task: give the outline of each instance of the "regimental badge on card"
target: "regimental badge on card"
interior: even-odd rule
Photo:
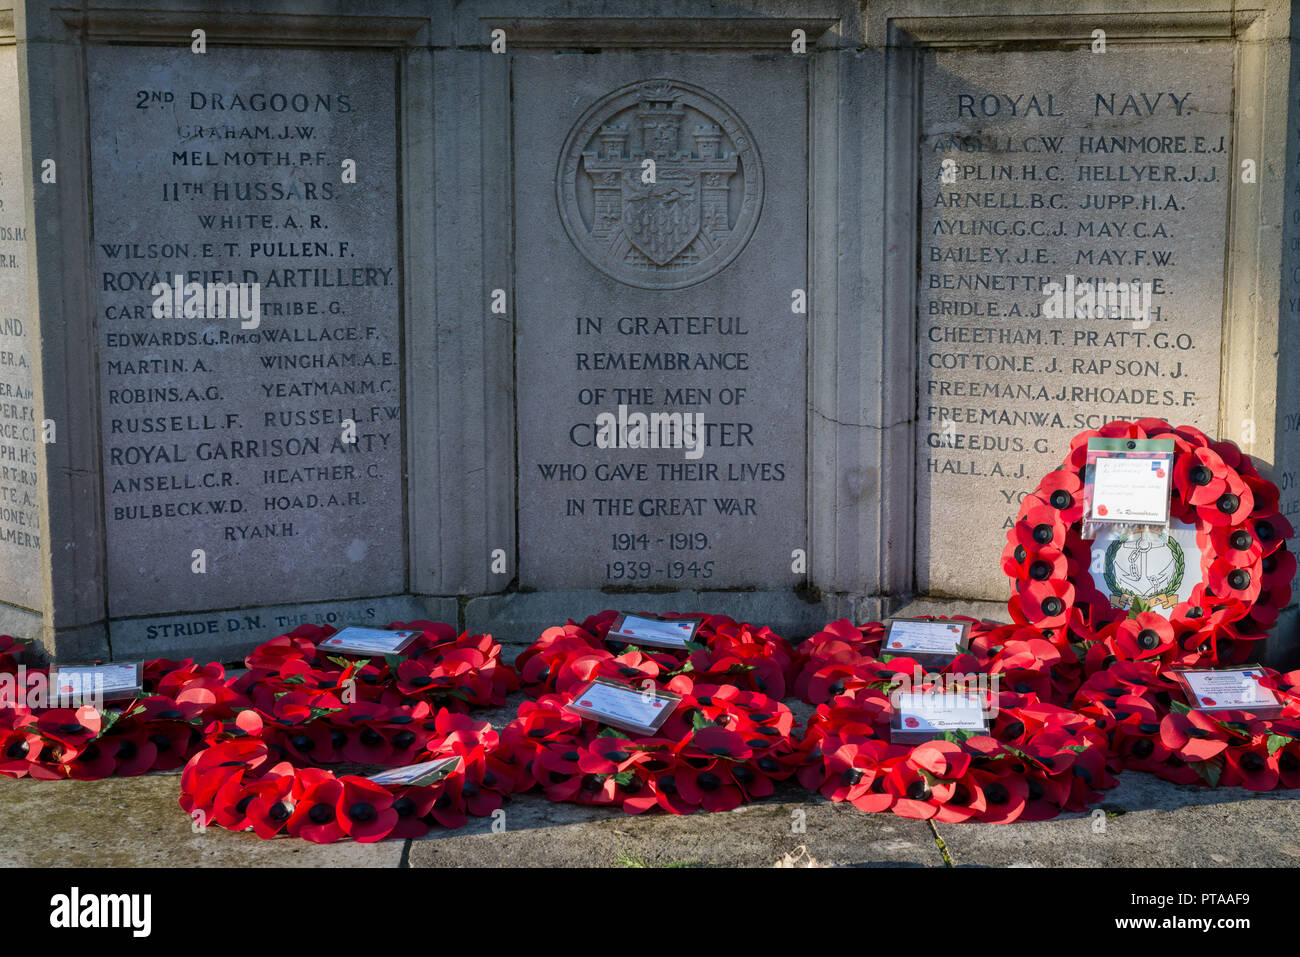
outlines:
[[[1173,675],[1183,689],[1188,705],[1194,710],[1209,712],[1233,710],[1247,711],[1259,715],[1277,714],[1283,709],[1283,704],[1273,690],[1259,683],[1264,671],[1256,665],[1232,669],[1192,669],[1174,670]]]
[[[881,652],[883,658],[903,656],[912,658],[923,664],[928,664],[945,662],[966,651],[971,623],[961,621],[918,619],[891,619],[887,624]]]
[[[700,618],[670,619],[657,616],[620,613],[611,626],[605,640],[641,646],[683,649],[695,636],[702,623]]]
[[[461,759],[458,754],[430,761],[386,770],[369,776],[368,780],[386,787],[401,786],[428,786],[442,780],[455,771]]]
[[[56,666],[51,670],[50,679],[51,696],[62,702],[97,699],[103,701],[111,701],[133,698],[143,694],[143,663],[116,664],[81,666]]]
[[[983,704],[983,696],[977,693],[951,692],[898,692],[894,700],[894,712],[890,729],[891,742],[909,743],[936,737],[950,731],[968,730],[983,733],[988,732],[988,720]]]
[[[319,650],[331,653],[366,655],[398,654],[407,648],[422,633],[418,631],[401,631],[353,626],[348,626],[318,644]]]
[[[678,695],[650,687],[638,688],[598,677],[579,689],[565,707],[581,716],[615,728],[636,733],[651,734],[658,730],[682,700]]]

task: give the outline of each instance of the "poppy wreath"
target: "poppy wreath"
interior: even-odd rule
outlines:
[[[1107,736],[1090,718],[1063,707],[1069,680],[1056,677],[1064,655],[1054,644],[1013,625],[994,626],[959,616],[951,620],[972,621],[968,651],[937,670],[927,670],[905,655],[879,660],[884,624],[872,622],[858,627],[845,620],[834,621],[799,647],[804,663],[794,685],[796,694],[817,706],[799,743],[799,782],[833,801],[847,801],[867,812],[891,811],[902,816],[954,823],[971,820],[999,823],[1050,818],[1062,811],[1082,810],[1118,781],[1107,766]],[[937,687],[948,676],[990,675],[983,693],[997,696],[999,709],[986,736],[960,730],[917,745],[891,743],[889,730],[894,711],[889,692],[903,676],[913,692]]]
[[[256,647],[244,660],[249,670],[232,683],[251,707],[205,728],[206,749],[193,757],[182,776],[181,806],[198,821],[271,838],[283,831],[321,844],[347,837],[363,842],[424,834],[433,822],[452,828],[464,825],[468,815],[491,815],[513,788],[513,776],[496,755],[500,739],[487,722],[475,722],[465,714],[471,706],[501,706],[518,677],[500,661],[500,646],[490,636],[461,634],[443,623],[415,621],[387,627],[422,632],[401,654],[377,658],[321,650],[320,643],[335,632],[328,626],[303,625]],[[358,775],[336,775],[318,765],[340,764],[400,767],[446,756],[460,757],[451,774],[432,785],[388,788]]]
[[[891,743],[889,728],[894,711],[886,688],[866,685],[818,706],[799,745],[799,783],[835,802],[847,801],[865,812],[890,811],[904,817],[952,823],[979,821],[990,823],[1048,819],[1063,811],[1082,811],[1118,782],[1107,765],[1107,737],[1088,717],[1066,708],[1038,701],[1035,695],[1001,690],[997,715],[987,735],[958,731],[915,745]]]
[[[1025,694],[1034,693],[1040,701],[1066,706],[1079,683],[1080,663],[1069,644],[1058,648],[1034,630],[1014,625],[996,625],[964,616],[925,616],[930,620],[971,622],[968,649],[940,667],[922,666],[908,656],[894,656],[881,660],[885,625],[874,621],[856,627],[847,619],[836,620],[798,646],[797,674],[792,691],[808,704],[822,704],[863,687],[889,683],[895,675],[912,676],[916,668],[932,674],[998,674],[1000,686]]]
[[[435,824],[454,829],[464,825],[468,815],[491,816],[512,786],[513,776],[495,757],[500,738],[490,725],[444,708],[430,715],[428,702],[420,701],[411,710],[427,720],[418,726],[434,733],[421,736],[421,747],[399,763],[419,763],[443,757],[459,758],[450,774],[430,785],[383,785],[364,777],[282,760],[286,753],[266,736],[260,712],[244,710],[234,721],[210,728],[206,736],[208,746],[189,761],[181,775],[180,806],[201,826],[216,825],[231,831],[252,830],[259,838],[270,839],[282,833],[317,843],[330,843],[346,837],[363,844],[391,837],[419,837]]]
[[[1073,705],[1078,712],[1089,716],[1109,733],[1112,769],[1144,771],[1178,784],[1239,786],[1258,791],[1300,788],[1300,671],[1281,674],[1263,667],[1260,683],[1272,689],[1283,702],[1283,712],[1270,718],[1239,710],[1208,712],[1189,710],[1178,685],[1156,661],[1119,661],[1090,675],[1079,690]]]
[[[86,703],[78,707],[29,708],[23,703],[36,701],[36,689],[48,686],[48,668],[25,668],[19,672],[12,653],[23,646],[0,637],[0,672],[26,678],[22,690],[0,702],[0,774],[16,778],[90,780],[180,768],[202,745],[201,730],[208,722],[230,716],[248,703],[230,688],[221,664],[198,665],[191,658],[180,661],[157,659],[143,665],[143,696],[98,709]]]
[[[657,808],[673,814],[729,810],[774,792],[774,782],[791,777],[798,763],[791,737],[794,720],[789,708],[769,696],[730,685],[695,683],[685,674],[669,680],[667,688],[683,698],[661,728],[654,735],[637,735],[606,727],[565,709],[569,694],[546,694],[520,705],[517,717],[502,731],[502,742],[520,792],[538,787],[548,799],[590,805],[618,806],[631,815]]]
[[[729,684],[775,698],[784,698],[795,669],[795,654],[789,642],[766,627],[752,626],[721,615],[667,614],[665,618],[703,620],[690,646],[683,650],[634,646],[618,642],[606,642],[606,636],[619,613],[608,609],[590,617],[580,624],[570,620],[563,626],[549,628],[515,660],[525,692],[536,698],[551,693],[570,694],[595,676],[640,686],[648,678],[662,688],[679,675],[689,674],[694,681]]]
[[[301,701],[327,696],[326,708],[342,708],[344,697],[359,705],[404,706],[418,701],[464,713],[472,706],[504,706],[507,693],[518,687],[518,675],[500,660],[501,646],[488,635],[457,634],[450,625],[420,620],[392,623],[385,628],[421,632],[401,654],[373,657],[320,650],[317,645],[336,632],[332,627],[306,624],[257,646],[244,660],[249,670],[235,681],[234,687],[267,715],[296,706]],[[334,721],[341,726],[347,717]],[[377,715],[383,709],[369,709]]]
[[[1024,498],[1002,554],[1002,566],[1013,586],[1008,608],[1015,624],[1038,633],[1063,651],[1070,645],[1091,663],[1090,672],[1118,660],[1156,660],[1166,665],[1207,666],[1238,664],[1252,658],[1252,642],[1263,637],[1291,596],[1297,561],[1286,545],[1293,527],[1278,511],[1278,487],[1260,476],[1251,460],[1231,441],[1212,441],[1198,429],[1149,418],[1134,422],[1118,421],[1075,435],[1063,465],[1043,478],[1033,493]],[[1087,442],[1094,437],[1174,440],[1170,519],[1186,529],[1181,546],[1173,533],[1157,544],[1155,560],[1137,546],[1125,552],[1150,594],[1136,594],[1119,579],[1117,557],[1128,547],[1124,535],[1090,541],[1081,537]],[[1182,581],[1199,570],[1199,582],[1188,591]],[[1092,569],[1099,569],[1108,594],[1095,582]],[[1159,569],[1153,577],[1145,569],[1152,560]],[[1197,555],[1187,556],[1193,536]]]

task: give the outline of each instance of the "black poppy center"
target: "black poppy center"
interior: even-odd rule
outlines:
[[[1220,512],[1231,515],[1237,511],[1240,505],[1240,500],[1235,494],[1229,493],[1224,493],[1216,502],[1216,506]]]
[[[402,730],[393,737],[393,745],[400,750],[405,749],[413,745],[416,740],[416,734],[409,730]]]
[[[1192,483],[1197,486],[1207,486],[1213,479],[1213,471],[1203,464],[1199,464],[1192,467],[1189,471],[1189,478]]]
[[[168,709],[158,713],[157,718],[164,720],[180,720],[183,716],[179,710],[173,709]]]
[[[414,802],[411,798],[403,796],[394,801],[392,807],[399,817],[403,818],[412,816],[416,810],[416,806]]]
[[[268,811],[268,815],[273,821],[280,822],[288,820],[292,813],[292,807],[281,800],[272,805]]]
[[[1242,530],[1238,530],[1231,535],[1229,541],[1232,548],[1236,550],[1245,550],[1251,547],[1253,543],[1253,539],[1249,532]]]
[[[291,743],[295,750],[305,753],[309,752],[315,748],[315,741],[309,736],[300,734],[292,737]]]
[[[907,795],[909,799],[920,801],[925,801],[929,799],[931,795],[931,788],[927,781],[923,779],[918,779],[911,782],[907,789]]]
[[[1023,546],[1018,545],[1014,553],[1014,557],[1017,562],[1023,562],[1027,555],[1027,553]]]
[[[1155,648],[1159,645],[1159,634],[1153,629],[1147,628],[1141,630],[1137,637],[1139,646],[1144,650],[1151,650]]]
[[[718,775],[711,772],[705,772],[697,776],[697,783],[701,790],[713,792],[723,784]]]
[[[1035,542],[1042,544],[1046,544],[1052,541],[1053,535],[1052,527],[1045,522],[1034,527],[1032,531],[1032,536]]]
[[[73,722],[59,725],[57,729],[58,733],[66,735],[75,735],[88,733],[88,729],[78,723]]]
[[[29,748],[28,744],[26,740],[21,740],[10,744],[5,753],[7,758],[14,760],[18,760],[23,758],[28,754]]]
[[[423,688],[433,684],[434,680],[431,676],[423,675],[410,679],[407,683],[414,688]]]
[[[863,772],[859,769],[855,768],[849,768],[842,772],[840,779],[843,786],[851,787],[856,786],[860,781],[863,776]]]
[[[1044,613],[1050,616],[1054,616],[1060,614],[1063,609],[1063,604],[1060,598],[1054,596],[1050,596],[1043,601],[1041,606]]]
[[[1140,759],[1144,759],[1149,758],[1154,751],[1154,744],[1150,739],[1142,738],[1134,742],[1132,749],[1132,753]]]
[[[1265,767],[1265,763],[1259,754],[1252,752],[1246,752],[1240,759],[1241,766],[1248,772],[1256,772],[1261,770]]]
[[[988,803],[995,805],[1002,805],[1007,803],[1010,799],[1010,794],[1006,787],[998,782],[991,782],[985,789],[985,796]]]
[[[1227,577],[1228,584],[1235,590],[1244,590],[1250,585],[1250,573],[1244,569],[1234,569]]]
[[[1058,510],[1062,510],[1071,506],[1073,502],[1073,498],[1071,494],[1063,489],[1058,489],[1052,492],[1049,500],[1051,505]]]
[[[1037,581],[1042,581],[1048,578],[1051,572],[1051,565],[1046,561],[1040,559],[1032,562],[1029,568],[1029,574],[1031,578]]]
[[[375,806],[368,802],[359,802],[352,804],[348,811],[348,816],[352,821],[360,823],[366,823],[374,820],[377,814]]]
[[[359,737],[360,742],[368,747],[376,747],[383,744],[383,737],[376,731],[372,728],[364,728]]]

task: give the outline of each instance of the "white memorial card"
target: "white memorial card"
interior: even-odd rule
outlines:
[[[882,649],[883,655],[922,657],[954,657],[966,650],[966,641],[970,627],[969,622],[939,620],[893,619],[888,622]]]
[[[399,631],[349,626],[320,642],[317,648],[321,651],[339,653],[373,655],[398,654],[411,644],[422,632],[416,631]]]
[[[56,667],[51,675],[50,683],[55,697],[64,700],[98,698],[102,700],[118,700],[143,694],[143,682],[142,663],[84,666],[68,666]]]
[[[1174,672],[1187,695],[1188,703],[1193,709],[1203,711],[1242,710],[1254,712],[1280,709],[1281,702],[1272,690],[1260,684],[1258,680],[1263,674],[1261,668],[1246,668],[1220,670],[1183,670]]]
[[[630,644],[652,647],[684,648],[695,636],[702,622],[698,619],[666,619],[650,616],[642,616],[622,613],[614,620],[605,640],[615,640]]]
[[[367,779],[375,783],[386,787],[401,786],[426,786],[436,783],[449,775],[456,769],[461,756],[454,755],[447,757],[387,770],[371,775]]]
[[[948,731],[967,730],[986,732],[988,725],[981,694],[961,692],[955,693],[899,692],[894,700],[895,713],[891,725],[891,739],[901,738],[934,736]]]
[[[1101,455],[1096,458],[1093,482],[1091,519],[1095,521],[1167,524],[1169,515],[1169,479],[1168,462],[1165,457],[1131,457],[1120,455]]]
[[[642,689],[602,679],[595,679],[576,693],[566,708],[582,716],[619,729],[646,734],[653,733],[664,723],[681,700],[678,695],[652,688]]]

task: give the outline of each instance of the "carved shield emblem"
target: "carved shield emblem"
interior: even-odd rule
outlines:
[[[570,131],[561,154],[556,180],[559,215],[576,248],[600,271],[625,284],[648,289],[680,289],[716,275],[736,258],[754,233],[763,200],[763,168],[753,136],[740,117],[714,94],[693,84],[661,76],[620,87],[592,104]],[[655,169],[655,183],[642,182],[642,173],[649,168]]]
[[[683,169],[671,170],[660,169],[655,183],[641,184],[639,171],[628,170],[622,179],[623,215],[624,232],[632,245],[658,266],[664,266],[684,251],[696,237],[700,228],[700,194],[698,174]]]

